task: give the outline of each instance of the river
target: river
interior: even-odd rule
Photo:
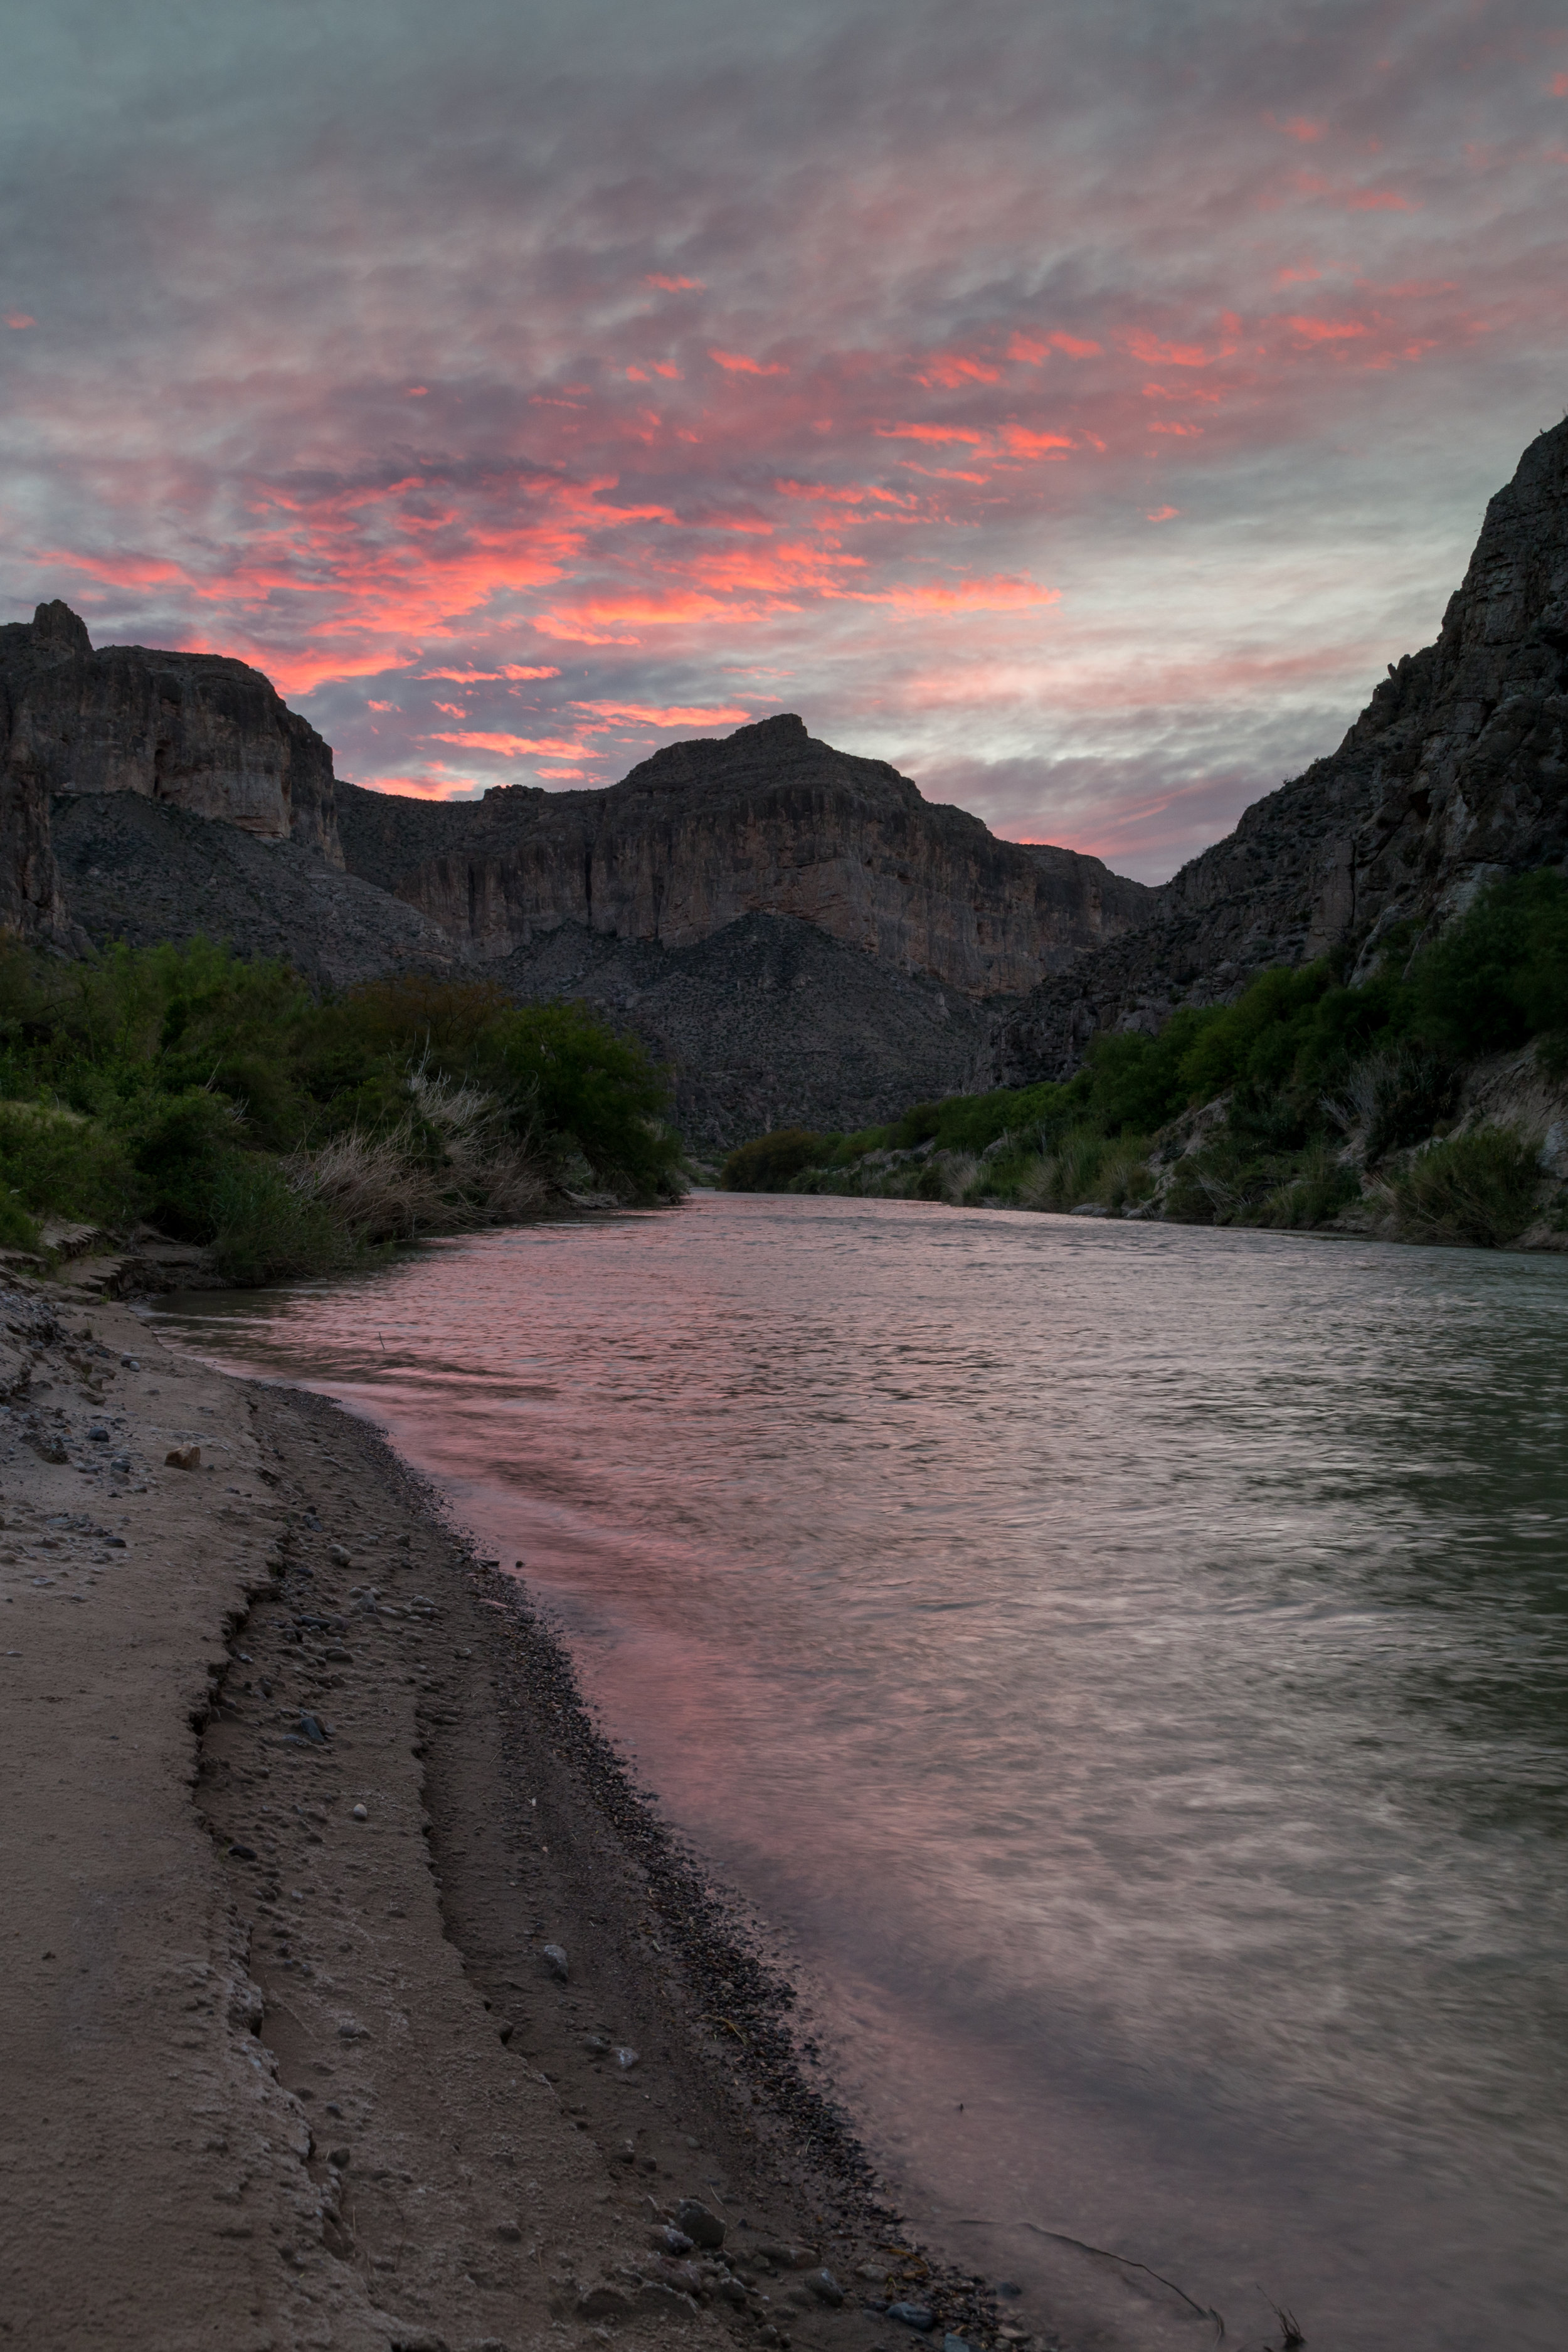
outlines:
[[[1231,2346],[1279,2341],[1270,2302],[1292,2311],[1317,2352],[1556,2352],[1568,2336],[1568,1693],[1567,1262],[875,1202],[700,1195],[680,1211],[536,1226],[431,1246],[350,1282],[174,1300],[158,1318],[209,1359],[321,1389],[382,1424],[490,1552],[522,1571],[569,1639],[590,1701],[676,1822],[779,1929],[806,1971],[840,2084],[907,2210],[972,2267],[1023,2285],[1019,2321],[1110,2352],[1209,2346],[1222,2313]]]

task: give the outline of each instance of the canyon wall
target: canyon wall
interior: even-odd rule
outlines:
[[[1069,1076],[1098,1028],[1158,1025],[1176,1003],[1220,1002],[1268,964],[1297,964],[1338,949],[1352,970],[1369,970],[1393,927],[1413,922],[1420,932],[1463,907],[1489,875],[1568,860],[1568,422],[1530,444],[1510,483],[1491,499],[1465,580],[1449,602],[1436,641],[1392,667],[1335,751],[1247,809],[1231,835],[1193,860],[1156,893],[1145,921],[1039,984],[999,1028],[993,1064],[996,1084]]]
[[[973,815],[924,802],[914,784],[885,762],[853,757],[809,736],[798,716],[782,715],[745,727],[728,738],[670,744],[604,791],[549,793],[528,787],[490,790],[479,803],[426,804],[339,786],[339,814],[347,867],[413,905],[481,958],[503,958],[563,924],[680,950],[755,913],[803,920],[905,972],[927,975],[974,997],[1019,992],[1142,917],[1153,894],[1077,853],[999,841]]]
[[[32,622],[0,626],[0,772],[11,803],[32,811],[35,830],[50,794],[128,793],[233,824],[264,840],[290,840],[339,865],[331,750],[307,722],[288,709],[266,677],[245,664],[224,656],[116,646],[93,650],[86,625],[64,603],[39,605]]]

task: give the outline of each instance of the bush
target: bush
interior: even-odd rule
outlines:
[[[780,1192],[787,1189],[791,1180],[816,1163],[826,1139],[809,1130],[795,1128],[774,1131],[740,1147],[726,1158],[720,1174],[721,1189],[738,1192]]]
[[[236,1286],[253,1286],[281,1278],[330,1272],[350,1264],[355,1253],[351,1237],[324,1202],[307,1198],[274,1160],[236,1156],[216,1173],[209,1197],[212,1245],[219,1279]]]
[[[1510,1129],[1485,1129],[1435,1144],[1418,1153],[1389,1187],[1401,1234],[1406,1239],[1489,1247],[1504,1246],[1516,1239],[1534,1217],[1542,1175],[1539,1140]]]
[[[1522,1045],[1531,1034],[1568,1028],[1568,878],[1551,868],[1499,878],[1488,887],[1463,918],[1453,923],[1413,964],[1411,977],[1417,1024],[1433,1042],[1461,1057]]]
[[[33,1250],[38,1246],[39,1236],[36,1223],[27,1213],[20,1200],[8,1187],[0,1186],[0,1247]]]
[[[133,1166],[123,1140],[76,1113],[30,1102],[0,1102],[0,1182],[29,1218],[48,1213],[111,1227],[132,1223],[143,1212],[149,1191]]]
[[[68,965],[0,941],[0,1184],[25,1220],[47,1210],[123,1229],[144,1218],[219,1249],[231,1280],[339,1262],[362,1245],[531,1215],[545,1202],[548,1175],[583,1165],[623,1199],[676,1198],[683,1189],[679,1139],[665,1126],[666,1085],[639,1045],[614,1036],[577,1003],[515,1008],[492,983],[390,979],[321,1003],[281,963],[247,963],[204,940],[134,952],[121,948]]]

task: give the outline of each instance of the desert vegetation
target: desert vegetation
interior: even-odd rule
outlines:
[[[184,948],[115,949],[77,964],[0,946],[0,1244],[36,1247],[42,1218],[79,1220],[124,1237],[144,1220],[167,1235],[209,1245],[218,1278],[238,1285],[351,1265],[379,1246],[521,1219],[582,1197],[650,1202],[683,1192],[680,1143],[665,1121],[665,1084],[644,1053],[569,1003],[517,1008],[489,983],[384,979],[323,1001],[284,964],[244,961],[200,940]]]
[[[918,1104],[891,1124],[839,1136],[762,1137],[731,1156],[721,1180],[731,1189],[792,1189],[1300,1229],[1338,1224],[1424,1240],[1506,1245],[1536,1223],[1568,1224],[1568,1197],[1542,1160],[1543,1128],[1481,1113],[1471,1100],[1478,1069],[1515,1054],[1523,1091],[1550,1094],[1568,1081],[1568,878],[1548,868],[1497,880],[1431,941],[1391,934],[1373,971],[1352,985],[1335,960],[1263,972],[1229,1004],[1178,1008],[1158,1027],[1101,1034],[1071,1080]]]

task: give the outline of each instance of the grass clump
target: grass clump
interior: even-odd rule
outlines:
[[[1389,1186],[1401,1236],[1414,1240],[1488,1247],[1508,1246],[1535,1218],[1542,1175],[1540,1139],[1506,1128],[1480,1129],[1435,1143],[1416,1154]]]

